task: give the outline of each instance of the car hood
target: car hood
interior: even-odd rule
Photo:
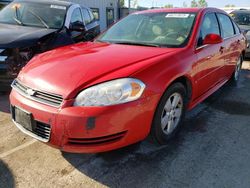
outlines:
[[[121,45],[102,43],[93,43],[89,42],[87,43],[82,43],[60,48],[44,53],[33,58],[23,69],[19,75],[18,79],[23,83],[33,88],[48,92],[62,95],[64,98],[68,98],[70,93],[76,90],[81,89],[108,75],[113,75],[108,79],[112,79],[127,76],[128,72],[124,71],[123,74],[118,74],[119,70],[128,68],[142,62],[177,50],[173,49],[149,47]],[[138,66],[137,69],[130,70],[130,74],[138,70]]]
[[[41,28],[35,27],[31,27],[15,25],[7,24],[0,23],[0,48],[4,48],[2,49],[9,48],[16,48],[29,47],[35,45],[39,39],[43,37],[56,31],[58,30],[53,29]]]

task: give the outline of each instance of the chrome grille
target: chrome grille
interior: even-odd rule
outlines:
[[[50,136],[51,129],[50,125],[40,122],[36,121],[36,127],[32,132],[43,139],[48,140],[49,140]]]
[[[20,80],[16,80],[18,79],[14,80],[11,86],[13,86],[11,87],[17,91],[17,92],[26,97],[39,102],[45,104],[55,107],[60,107],[63,101],[63,97],[61,95],[53,94],[41,91],[35,90],[31,88],[26,86],[19,81]]]

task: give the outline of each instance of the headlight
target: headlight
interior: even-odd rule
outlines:
[[[99,84],[86,89],[81,92],[76,98],[74,104],[74,106],[106,106],[124,103],[136,100],[141,96],[145,88],[145,84],[139,80],[130,78],[122,78],[124,79],[119,79]]]

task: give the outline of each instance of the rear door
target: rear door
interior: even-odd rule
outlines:
[[[210,12],[205,14],[200,27],[200,30],[196,49],[197,61],[194,66],[197,71],[195,77],[196,83],[195,81],[196,87],[197,88],[198,88],[196,97],[199,97],[205,93],[217,84],[223,79],[223,72],[224,62],[223,55],[224,51],[223,47],[223,43],[218,44],[204,45],[203,42],[207,34],[216,34],[220,35],[220,30],[218,21],[216,16],[214,12]]]
[[[241,52],[241,38],[239,30],[237,26],[235,24],[235,27],[231,19],[228,15],[220,13],[217,13],[217,15],[221,29],[221,35],[224,41],[224,56],[223,56],[225,64],[223,73],[225,77],[228,77],[232,75],[235,68],[236,63],[238,60],[240,56]]]

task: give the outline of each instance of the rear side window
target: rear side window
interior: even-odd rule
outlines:
[[[221,26],[222,28],[222,37],[224,38],[228,38],[233,36],[234,34],[234,29],[231,19],[226,15],[222,14],[218,14],[218,18]]]
[[[89,11],[85,8],[82,9],[83,17],[84,21],[86,25],[90,23],[91,22],[91,18],[89,14]]]
[[[203,21],[202,22],[200,31],[198,41],[197,47],[198,45],[198,47],[203,45],[203,40],[205,39],[206,35],[211,34],[216,34],[220,35],[220,31],[218,22],[216,17],[214,13],[207,13],[204,17]]]

